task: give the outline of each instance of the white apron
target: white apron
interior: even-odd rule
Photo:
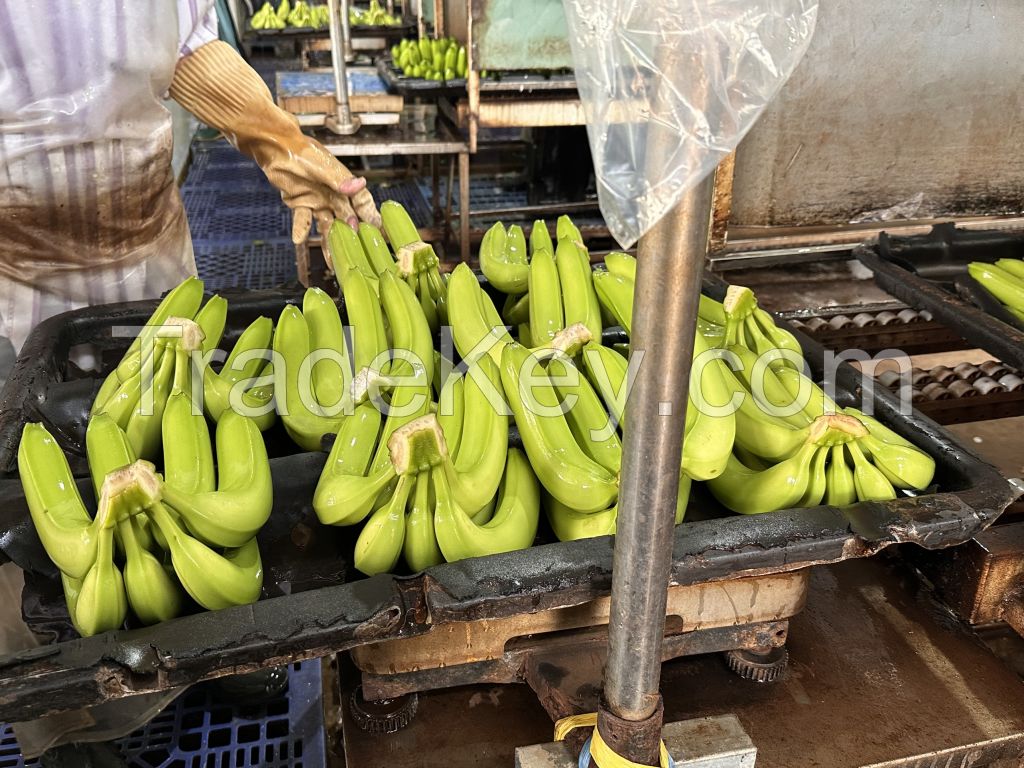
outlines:
[[[160,101],[173,76],[179,49],[178,11],[174,0],[65,0],[56,14],[50,0],[0,0],[0,333],[18,350],[33,327],[48,316],[85,305],[154,297],[196,271],[187,224],[171,168],[172,131],[170,114]]]

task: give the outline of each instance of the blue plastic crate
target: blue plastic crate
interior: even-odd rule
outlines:
[[[427,227],[432,224],[433,216],[431,207],[428,201],[430,193],[429,182],[424,195],[418,182],[400,182],[402,183],[370,185],[369,189],[378,207],[386,200],[392,200],[403,205],[417,227]]]
[[[470,179],[470,200],[471,210],[478,211],[511,207],[522,207],[528,204],[528,194],[525,186],[511,186],[499,178],[491,177],[478,177]],[[431,193],[431,183],[429,179],[421,179],[417,182],[424,198],[429,201]],[[453,212],[460,211],[460,191],[456,185],[453,189]],[[447,178],[442,177],[440,181],[439,194],[443,203],[446,198]]]
[[[287,691],[265,703],[251,704],[244,702],[226,703],[215,697],[209,686],[201,685],[188,690],[146,725],[116,742],[124,760],[132,768],[205,768],[209,766],[239,768],[318,768],[327,764],[320,660],[295,663],[290,667]],[[23,759],[9,724],[0,724],[0,768],[37,768],[39,761]]]
[[[207,290],[216,291],[232,288],[241,288],[253,290],[273,288],[296,280],[295,250],[291,238],[270,240],[256,240],[248,242],[220,243],[197,242],[193,244],[199,277],[204,281]]]

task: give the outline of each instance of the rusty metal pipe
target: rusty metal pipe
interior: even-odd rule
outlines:
[[[613,579],[609,633],[609,654],[604,695],[611,713],[624,720],[639,721],[650,717],[658,707],[661,654],[687,396],[704,259],[708,242],[714,177],[710,175],[692,190],[640,240],[631,345],[633,354],[644,354],[627,402],[617,528],[613,561]]]

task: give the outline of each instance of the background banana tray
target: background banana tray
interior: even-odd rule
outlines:
[[[970,262],[992,263],[1002,259],[1024,259],[1024,233],[993,230],[963,230],[950,223],[934,225],[929,234],[904,237],[892,236],[882,232],[876,244],[857,246],[852,255],[873,272],[876,285],[913,308],[929,310],[936,319],[1004,362],[1019,368],[1024,366],[1024,320],[1017,319],[997,300],[967,273]]]
[[[266,433],[274,484],[274,509],[259,537],[265,572],[262,597],[256,604],[185,616],[153,626],[77,638],[69,623],[56,570],[44,552],[31,523],[16,472],[17,447],[24,423],[41,420],[63,446],[86,499],[91,493],[84,453],[85,418],[103,376],[83,372],[67,361],[77,345],[92,344],[103,353],[104,374],[118,362],[131,338],[113,338],[113,328],[143,324],[156,305],[152,301],[88,308],[52,318],[39,325],[26,344],[0,398],[0,562],[12,560],[27,572],[22,611],[33,630],[53,638],[53,643],[0,659],[0,721],[19,721],[137,693],[165,689],[206,678],[315,657],[377,641],[418,635],[441,623],[503,617],[580,604],[611,593],[612,537],[557,543],[543,518],[536,545],[525,550],[439,565],[419,574],[386,574],[365,578],[351,567],[356,530],[320,525],[310,503],[327,453],[302,453],[277,425]],[[838,508],[823,506],[750,516],[728,514],[705,490],[695,487],[684,523],[676,527],[672,584],[683,585],[789,571],[850,558],[867,557],[894,543],[912,542],[931,549],[963,543],[991,523],[1012,500],[1013,491],[996,470],[959,446],[948,432],[916,412],[904,417],[894,395],[881,386],[866,389],[860,372],[844,363],[837,371],[836,399],[841,406],[866,407],[869,398],[877,418],[930,454],[936,461],[935,486],[925,494]],[[287,303],[302,303],[300,290],[225,294],[230,306],[224,346],[232,345],[242,330],[260,314],[276,318]],[[795,330],[818,380],[825,353],[823,346]],[[703,291],[721,300],[727,285],[708,279]]]

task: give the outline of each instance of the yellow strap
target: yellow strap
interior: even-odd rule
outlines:
[[[554,737],[556,741],[563,741],[570,731],[582,727],[588,727],[593,728],[590,747],[592,760],[600,768],[654,768],[630,761],[617,754],[601,738],[597,725],[597,713],[588,713],[562,718],[555,723]],[[672,762],[664,741],[660,742],[660,768],[670,768]]]

